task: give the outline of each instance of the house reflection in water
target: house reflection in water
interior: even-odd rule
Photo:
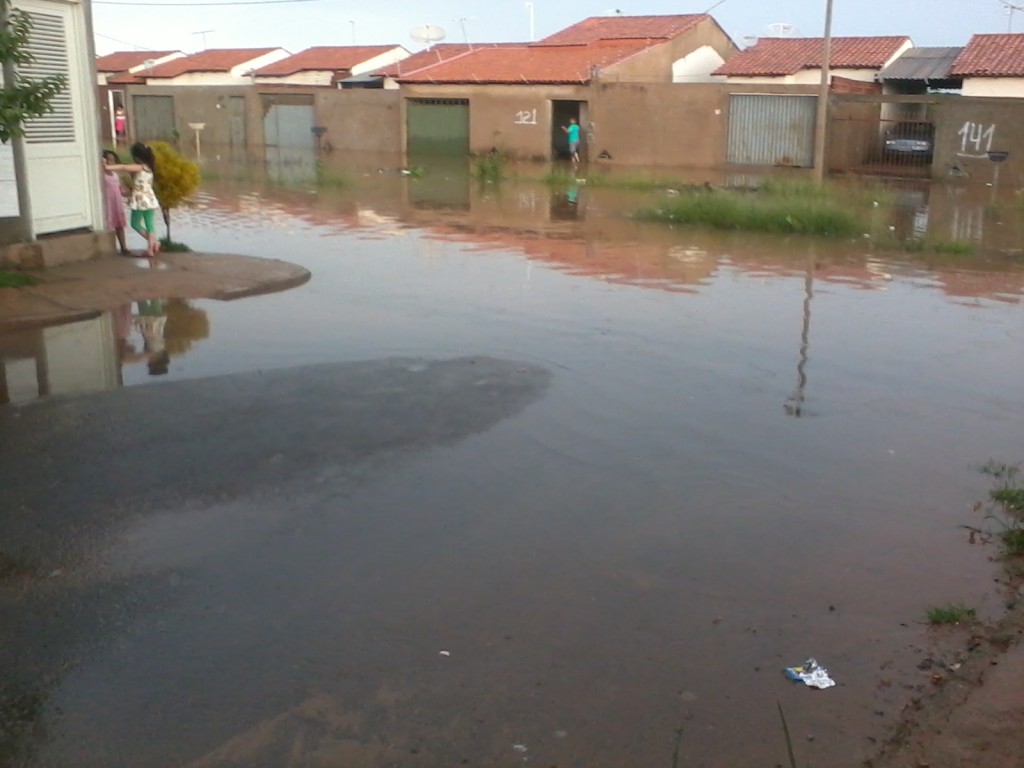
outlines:
[[[209,336],[209,322],[206,312],[180,299],[138,301],[78,322],[0,334],[0,404],[24,403],[42,396],[96,392],[118,388],[123,385],[122,365],[144,364],[150,376],[166,375],[172,358],[184,355],[196,341]]]
[[[111,314],[103,313],[97,317],[67,324],[9,333],[0,335],[0,403],[23,403],[42,396],[109,390],[121,386],[121,376]]]

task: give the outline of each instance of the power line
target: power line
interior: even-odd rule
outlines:
[[[94,35],[120,44],[131,46],[138,49],[146,51],[153,51],[154,49],[131,42],[123,40],[96,32],[94,32]]]
[[[123,6],[154,7],[184,7],[207,6],[235,6],[281,4],[320,2],[324,0],[247,0],[223,1],[183,2],[151,2],[128,0],[93,0],[93,5]]]

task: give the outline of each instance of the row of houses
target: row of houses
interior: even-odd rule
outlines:
[[[373,164],[412,154],[470,155],[497,148],[516,156],[541,160],[555,159],[565,147],[564,125],[575,118],[583,128],[583,152],[592,160],[634,165],[718,166],[722,163],[808,167],[813,161],[814,117],[822,72],[822,38],[764,38],[741,50],[710,14],[591,17],[534,43],[437,45],[415,54],[398,45],[317,47],[292,55],[280,48],[206,50],[189,56],[179,51],[113,53],[96,61],[105,138],[113,138],[113,116],[118,107],[126,108],[132,137],[199,142],[237,154],[264,152],[275,161],[319,148],[365,154]],[[833,111],[843,118],[844,146],[835,150],[833,168],[870,164],[877,159],[887,126],[912,120],[932,125],[944,91],[970,98],[1024,99],[1024,35],[974,35],[963,48],[916,48],[908,36],[834,37],[829,61],[831,94],[876,99]],[[1001,118],[1003,135],[1021,120]]]

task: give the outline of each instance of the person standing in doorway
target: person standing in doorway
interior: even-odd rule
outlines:
[[[118,106],[115,110],[115,116],[114,120],[116,143],[120,144],[127,141],[127,115],[123,106]]]
[[[135,142],[130,149],[134,164],[108,165],[109,170],[127,172],[133,174],[133,182],[129,198],[129,207],[131,211],[131,227],[147,240],[146,256],[154,259],[160,250],[160,243],[156,235],[155,212],[161,207],[154,190],[154,175],[156,168],[156,160],[152,148],[140,142]]]
[[[105,217],[107,228],[115,233],[120,253],[124,255],[129,255],[125,237],[126,216],[124,210],[123,190],[120,177],[111,167],[120,164],[120,159],[114,150],[105,150],[102,154],[104,170],[104,201]]]
[[[569,126],[562,126],[563,132],[567,133],[570,157],[573,165],[578,165],[580,161],[578,151],[580,140],[580,129],[575,118],[570,118]]]

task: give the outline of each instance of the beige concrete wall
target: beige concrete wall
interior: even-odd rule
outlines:
[[[1001,183],[1018,186],[1024,174],[1024,99],[992,98],[976,98],[949,96],[942,99],[935,109],[936,129],[933,174],[936,178],[946,177],[954,167],[967,172],[973,178],[989,181],[993,175],[993,164],[987,157],[988,151],[1008,151],[1010,157],[1000,167]]]
[[[398,91],[379,89],[332,89],[317,91],[315,105],[317,124],[328,128],[324,138],[333,149],[350,155],[359,154],[366,155],[365,161],[371,165],[398,165],[398,157],[402,152],[402,125],[400,96]]]
[[[966,96],[1012,98],[1024,98],[1024,78],[1013,78],[977,77],[975,78],[965,78],[963,82],[962,95]]]
[[[692,30],[664,44],[652,47],[616,64],[602,69],[598,78],[601,82],[672,82],[672,63],[703,46],[710,46],[725,60],[738,53],[739,49],[717,23],[710,19],[700,23]]]
[[[403,86],[400,93],[403,98],[402,121],[403,147],[405,118],[404,98],[433,98],[468,99],[470,107],[470,152],[485,153],[494,148],[504,150],[515,157],[545,159],[550,158],[552,149],[551,100],[588,101],[590,90],[587,86],[553,85],[525,85],[425,85]]]
[[[594,88],[590,113],[594,126],[592,143],[588,149],[589,157],[595,159],[604,151],[611,155],[610,163],[643,166],[660,165],[696,168],[712,168],[724,164],[728,126],[729,93],[768,93],[779,92],[791,94],[814,93],[814,88],[792,88],[757,86],[731,86],[724,84],[602,83]]]

